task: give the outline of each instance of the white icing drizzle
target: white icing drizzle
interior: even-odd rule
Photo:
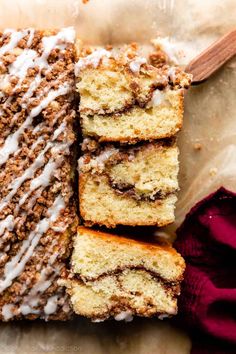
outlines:
[[[162,314],[158,316],[158,319],[162,320],[166,318],[167,318],[171,317],[167,314]]]
[[[99,166],[103,167],[107,160],[111,158],[110,157],[119,152],[119,150],[114,148],[108,148],[110,149],[105,149],[100,155],[95,158],[96,162]]]
[[[12,231],[14,227],[14,219],[13,215],[8,215],[5,220],[0,221],[0,236],[1,236],[7,228],[8,231]]]
[[[108,51],[102,48],[103,49],[98,49],[94,51],[89,55],[83,58],[80,58],[78,62],[75,65],[75,75],[78,76],[81,70],[85,69],[86,67],[91,66],[94,68],[97,68],[100,62],[104,57],[108,58],[111,56],[111,52]]]
[[[22,83],[27,75],[28,69],[32,68],[36,65],[34,61],[37,56],[38,55],[36,51],[26,48],[23,51],[11,65],[9,65],[8,70],[10,75],[14,75],[20,78],[17,84],[13,90],[13,94],[17,89],[21,87]],[[5,102],[4,104],[4,108],[6,108],[11,103],[12,99],[11,95]],[[18,115],[19,114],[15,114],[14,118],[13,116],[13,121],[15,120]]]
[[[58,272],[59,267],[56,267],[53,274],[49,279],[47,275],[47,271],[45,268],[41,270],[40,276],[38,280],[34,286],[32,287],[30,291],[24,299],[24,300],[19,309],[22,314],[25,314],[26,309],[27,310],[27,314],[34,313],[39,313],[39,310],[35,309],[39,304],[40,299],[40,295],[44,292],[50,287],[52,283],[59,271]]]
[[[6,38],[8,34],[10,34],[14,32],[15,30],[11,28],[6,28],[3,33],[3,38]]]
[[[47,272],[47,270],[45,269],[43,269],[40,274],[40,277],[38,281],[35,285],[31,290],[29,295],[31,296],[31,300],[29,300],[29,303],[33,306],[37,306],[37,302],[33,301],[32,298],[40,292],[44,292],[47,288],[48,289],[52,282],[51,279],[48,279]]]
[[[88,162],[90,163],[85,163],[86,159],[87,158],[83,156],[79,158],[78,164],[78,168],[79,172],[84,172],[87,170],[93,169],[95,173],[97,171],[95,170],[103,171],[105,167],[106,162],[113,156],[118,153],[119,153],[119,150],[115,148],[107,148],[103,151],[97,156],[93,158]]]
[[[31,148],[32,152],[40,143],[45,141],[43,136],[39,136],[36,141],[32,144]],[[57,113],[54,118],[52,126],[53,127],[57,121],[62,115],[66,113],[65,109],[63,109]],[[35,127],[32,132],[33,135],[39,132],[42,128],[44,124],[43,122],[42,122]],[[20,152],[20,150],[17,150],[14,154],[14,156],[17,156]],[[62,130],[66,127],[66,125],[63,121]],[[66,105],[62,106],[65,107]],[[21,206],[23,204],[22,202]],[[33,204],[32,205],[33,207]]]
[[[52,124],[53,127],[54,125],[61,116],[66,115],[66,111],[67,105],[66,103],[57,114],[55,114]]]
[[[12,64],[8,66],[9,73],[10,75],[14,75],[20,78],[20,79],[24,79],[27,73],[27,70],[30,68],[34,67],[34,60],[37,56],[37,52],[33,50],[25,48],[23,51],[16,59]],[[19,86],[19,85],[20,84],[16,85]]]
[[[54,313],[55,311],[56,313],[58,301],[58,296],[56,295],[53,296],[52,296],[47,300],[47,304],[44,307],[44,311],[46,315],[49,315]]]
[[[22,196],[17,205],[13,213],[18,213],[20,208],[31,194],[34,190],[38,189],[36,195],[33,197],[28,206],[29,209],[32,208],[36,200],[41,194],[44,188],[50,184],[50,180],[53,175],[54,171],[59,167],[63,160],[59,157],[55,162],[52,157],[45,166],[42,172],[38,177],[34,178],[31,182],[29,191]],[[0,204],[0,209],[6,206],[22,183],[30,176],[35,173],[35,168],[41,167],[44,162],[43,154],[53,145],[50,141],[45,148],[36,159],[32,165],[26,170],[24,174],[13,182],[13,186],[11,184],[10,187],[15,187],[3,200]],[[4,229],[9,229],[7,230],[12,231],[15,223],[12,215],[9,215],[5,220],[0,221],[0,236]],[[56,139],[62,132],[65,127],[65,121],[54,131],[53,139]],[[57,143],[57,153],[64,151],[68,147],[69,143]],[[56,231],[59,232],[59,230]]]
[[[55,139],[62,133],[64,132],[62,131],[65,131],[67,123],[66,122],[62,122],[60,126],[55,130],[53,137],[53,139]]]
[[[40,69],[49,67],[48,60],[47,62],[48,57],[53,49],[56,48],[65,49],[66,46],[68,42],[73,44],[75,36],[75,32],[73,28],[69,27],[70,28],[65,28],[63,29],[55,35],[46,37],[43,37],[42,41],[44,49],[42,56],[37,60],[36,59],[36,63],[40,68]],[[58,44],[61,42],[66,42],[63,44]]]
[[[15,48],[19,41],[23,38],[28,34],[28,30],[27,29],[22,31],[17,31],[8,29],[4,31],[4,34],[11,32],[10,42],[0,48],[0,55],[4,55],[7,52]]]
[[[129,66],[132,72],[135,73],[139,73],[141,65],[146,64],[144,63],[148,63],[147,62],[146,58],[138,57],[136,58],[130,62]]]
[[[133,319],[132,312],[128,310],[127,311],[123,311],[118,314],[115,317],[114,315],[114,319],[117,321],[121,321],[124,320],[126,322],[131,322]]]
[[[17,120],[21,113],[22,112],[19,112],[15,114],[12,118],[9,126],[12,127]],[[7,103],[8,99],[12,98],[11,99],[13,98],[11,97],[10,97],[5,101],[4,106],[6,104],[7,107],[8,101]]]
[[[30,191],[32,191],[36,189],[41,186],[44,187],[48,186],[50,183],[50,179],[58,165],[59,164],[52,159],[51,158],[47,164],[46,164],[42,173],[37,177],[32,180],[30,186]]]
[[[99,319],[92,319],[91,322],[96,323],[100,323],[105,321],[105,319],[97,318]]]
[[[4,74],[0,76],[0,90],[4,91],[4,89],[9,83],[9,76],[6,74]],[[4,97],[4,93],[2,91],[2,93]]]
[[[34,314],[38,314],[41,312],[37,309],[32,309],[29,305],[25,304],[23,304],[20,306],[20,310],[23,315]]]
[[[65,232],[65,231],[67,227],[67,226],[63,224],[63,226],[58,226],[52,227],[53,231],[58,232]]]
[[[35,91],[39,86],[41,82],[41,73],[40,71],[31,83],[26,93],[22,96],[21,103],[21,107],[23,108],[27,108],[29,104],[29,102],[27,102],[33,95]],[[44,88],[43,92],[38,94],[37,98],[40,99],[46,94],[50,91],[50,87],[53,85],[60,84],[63,80],[66,75],[67,74],[62,73],[62,74],[58,76],[57,80],[53,81],[50,83],[48,83],[46,88]]]
[[[40,84],[41,82],[41,73],[39,72],[34,79],[30,84],[30,85],[27,91],[22,97],[22,102],[26,101],[27,100],[32,97],[33,94]],[[23,103],[20,105],[24,108],[28,107],[26,106],[28,105]],[[42,68],[41,69],[42,71]]]
[[[168,71],[168,75],[173,83],[174,81],[175,83],[176,75],[176,68],[174,67],[170,67]]]
[[[35,142],[31,145],[31,149],[33,152],[35,148],[40,144],[45,141],[43,137],[44,136],[39,136]],[[38,126],[35,126],[39,129],[40,129],[40,127],[38,128]],[[34,129],[33,132],[34,134]],[[42,126],[41,127],[42,129]]]
[[[29,37],[27,43],[27,47],[31,47],[34,37],[35,33],[35,30],[32,28],[27,29],[29,30]]]
[[[47,37],[43,37],[46,38],[51,38],[51,41],[54,42],[54,45],[61,41],[63,42],[70,43],[74,43],[76,34],[75,35],[75,30],[71,25],[70,27],[62,28],[55,36]]]
[[[34,230],[30,232],[28,239],[23,241],[19,251],[16,255],[12,257],[10,261],[5,264],[4,271],[4,278],[0,280],[0,292],[4,291],[7,288],[11,285],[13,280],[21,274],[26,264],[32,255],[35,248],[37,246],[40,239],[43,234],[48,231],[52,223],[54,223],[58,217],[61,211],[65,208],[65,204],[63,199],[61,195],[56,197],[56,198],[52,206],[48,210],[48,216],[43,219],[39,221]]]
[[[56,99],[59,95],[60,96],[64,95],[68,93],[70,89],[70,87],[68,83],[64,83],[56,90],[50,90],[47,97],[42,100],[38,106],[32,109],[30,116],[34,117],[38,115],[39,115],[40,112],[49,105],[49,103]]]
[[[0,148],[0,166],[6,162],[10,155],[11,154],[16,152],[19,146],[19,138],[25,130],[25,129],[29,127],[32,123],[33,118],[37,116],[41,111],[49,105],[49,103],[59,96],[64,95],[69,91],[70,87],[68,83],[64,83],[58,90],[53,90],[49,91],[48,96],[42,100],[38,106],[32,109],[31,113],[30,114],[26,119],[24,122],[13,134],[9,135],[5,141],[4,145]]]
[[[166,53],[169,59],[173,64],[178,65],[179,63],[179,59],[181,55],[180,51],[177,46],[177,45],[170,41],[171,40],[167,37],[161,38],[163,37],[159,37],[154,40],[153,41],[153,42],[155,46],[160,48],[162,51]]]
[[[37,200],[42,194],[43,188],[39,188],[29,200],[27,206],[28,210],[31,210],[35,204]],[[22,206],[24,202],[25,201],[22,201]]]
[[[40,195],[44,188],[50,184],[50,180],[55,170],[59,165],[59,161],[55,162],[51,158],[48,163],[45,166],[42,173],[36,178],[34,178],[31,182],[29,191],[23,195],[18,204],[17,209],[17,213],[19,209],[25,202],[34,190],[38,189],[40,186]],[[39,192],[38,190],[37,196],[39,197]],[[62,161],[60,158],[60,162]]]
[[[5,304],[4,306],[3,304],[2,311],[2,315],[5,321],[7,321],[13,317],[14,317],[14,313],[11,311],[14,309],[14,305],[12,304]]]
[[[165,94],[164,92],[157,89],[153,92],[152,97],[150,102],[148,102],[147,107],[148,108],[159,106],[165,99]]]
[[[59,254],[59,252],[54,251],[54,247],[58,244],[55,238],[50,245],[50,249],[48,250],[51,254],[51,255],[48,261],[48,265],[46,268],[42,268],[43,262],[39,263],[37,266],[37,270],[41,270],[39,277],[37,281],[24,298],[22,303],[19,308],[19,313],[20,311],[23,315],[34,314],[38,314],[40,313],[39,309],[35,309],[35,307],[39,306],[40,298],[41,294],[47,290],[52,284],[55,279],[60,273],[62,265],[61,264],[57,265],[53,265],[57,258]],[[49,303],[48,301],[45,308],[44,308],[47,319],[47,316],[53,313],[57,310],[55,299],[50,298]],[[53,271],[50,277],[48,277],[48,270],[51,266]],[[50,229],[54,229],[53,225]],[[65,229],[68,227],[65,225]]]

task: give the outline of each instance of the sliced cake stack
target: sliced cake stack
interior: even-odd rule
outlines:
[[[175,140],[175,135],[182,126],[183,114],[183,93],[190,83],[190,77],[178,68],[172,67],[163,63],[157,67],[148,63],[146,59],[139,56],[136,46],[129,46],[118,50],[92,49],[82,48],[80,58],[76,65],[77,83],[77,89],[80,95],[80,114],[81,124],[84,141],[82,147],[84,154],[79,160],[80,204],[80,212],[82,217],[87,225],[99,224],[113,227],[119,224],[128,225],[155,225],[162,226],[174,221],[174,209],[178,187],[178,150]]]
[[[182,126],[183,112],[183,90],[190,85],[190,77],[178,68],[170,67],[163,61],[163,54],[154,53],[148,63],[146,59],[139,56],[135,45],[116,50],[110,49],[82,49],[76,66],[77,90],[80,96],[80,104],[79,109],[83,139],[82,148],[82,156],[79,160],[79,193],[80,211],[84,224],[88,226],[96,225],[110,227],[118,225],[166,225],[174,220],[174,210],[178,185],[178,152],[175,135]],[[133,315],[149,317],[154,315],[162,318],[177,314],[177,297],[180,292],[180,286],[185,266],[184,259],[169,245],[145,243],[80,226],[75,239],[70,271],[61,282],[67,289],[75,313],[91,318],[94,322],[113,317],[117,320],[131,321]]]

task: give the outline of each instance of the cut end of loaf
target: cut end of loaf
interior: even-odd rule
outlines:
[[[174,207],[176,199],[176,193],[178,189],[178,149],[174,140],[139,144],[126,147],[109,144],[105,145],[100,145],[93,141],[86,139],[87,144],[94,147],[95,151],[86,153],[79,159],[79,175],[80,209],[81,215],[86,223],[90,225],[95,224],[104,225],[111,227],[121,224],[128,225],[155,225],[162,226],[174,221]]]
[[[182,125],[183,113],[183,89],[190,86],[190,76],[177,67],[171,67],[166,63],[155,67],[152,62],[139,56],[136,47],[128,46],[117,50],[108,50],[97,48],[90,48],[88,52],[82,50],[77,65],[78,69],[77,76],[77,89],[81,97],[80,106],[81,123],[84,136],[94,137],[100,141],[112,141],[133,142],[141,140],[159,139],[172,136],[178,132]]]
[[[74,242],[74,249],[72,257],[72,267],[70,276],[60,281],[66,286],[74,310],[77,314],[88,317],[95,321],[114,317],[118,320],[123,319],[130,320],[133,315],[149,317],[154,316],[170,316],[177,313],[177,297],[180,291],[180,285],[185,267],[184,259],[170,246],[166,245],[148,244],[105,233],[95,231],[80,226]]]

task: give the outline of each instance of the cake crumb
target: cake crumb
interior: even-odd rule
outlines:
[[[202,144],[198,143],[196,143],[192,146],[195,148],[193,149],[198,151],[202,150]]]
[[[212,177],[216,175],[218,171],[218,169],[214,167],[215,168],[211,168],[209,172],[210,176],[212,176]]]

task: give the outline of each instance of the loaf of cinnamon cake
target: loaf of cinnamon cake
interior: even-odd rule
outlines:
[[[76,226],[76,213],[72,185],[74,176],[73,161],[71,154],[72,145],[75,138],[73,128],[75,113],[73,107],[75,36],[73,29],[68,28],[57,31],[41,31],[30,28],[19,30],[8,29],[0,33],[0,199],[0,319],[5,321],[22,318],[33,319],[37,318],[50,319],[67,319],[71,312],[64,288],[58,285],[57,280],[65,268],[70,251],[71,238]]]
[[[101,144],[92,139],[86,138],[82,145],[83,156],[79,160],[79,191],[80,213],[86,224],[90,226],[94,224],[105,225],[108,227],[113,227],[119,224],[128,225],[155,225],[162,226],[174,221],[174,205],[176,201],[176,193],[178,189],[178,149],[176,145],[175,139],[151,142],[141,142],[138,144],[125,146],[112,143]]]
[[[71,261],[71,270],[69,274],[65,274],[64,279],[59,281],[66,286],[75,313],[90,318],[94,321],[102,321],[110,317],[120,320],[130,321],[133,315],[149,317],[157,316],[161,319],[177,314],[177,297],[180,291],[180,285],[185,267],[184,259],[169,245],[146,243],[88,229],[79,226],[77,235],[74,242],[74,248]]]
[[[142,140],[159,139],[173,136],[181,129],[183,117],[183,97],[184,89],[189,87],[191,80],[190,76],[177,67],[170,66],[166,63],[160,63],[152,56],[150,60],[139,56],[136,46],[132,45],[118,50],[112,49],[82,47],[79,54],[79,59],[75,67],[77,79],[77,90],[80,95],[80,104],[79,109],[82,129],[84,137],[93,137],[100,141],[136,142]]]

